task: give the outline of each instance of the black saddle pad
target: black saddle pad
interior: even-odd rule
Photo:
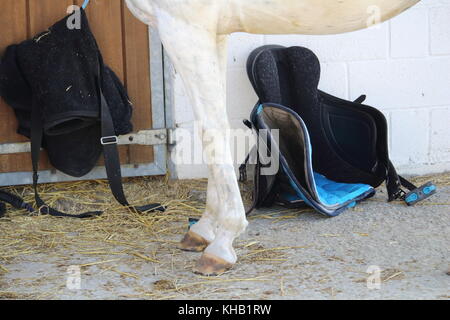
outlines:
[[[100,122],[100,101],[97,77],[101,67],[103,75],[102,88],[110,109],[117,136],[132,132],[131,118],[132,114],[132,106],[124,87],[113,71],[101,62],[99,49],[90,28],[85,12],[81,9],[81,29],[68,29],[67,22],[69,16],[56,23],[46,31],[22,43],[8,47],[0,65],[0,94],[15,111],[19,124],[18,133],[30,138],[31,134],[31,112],[33,105],[40,108],[44,129],[43,147],[47,150],[51,164],[56,168],[71,176],[80,177],[90,172],[97,162],[102,152]]]

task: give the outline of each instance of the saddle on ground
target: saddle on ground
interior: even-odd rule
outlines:
[[[247,69],[250,80],[259,98],[249,120],[243,122],[259,134],[263,128],[267,137],[263,143],[258,139],[254,177],[254,195],[252,209],[271,205],[277,203],[295,207],[307,205],[328,216],[335,216],[358,202],[373,196],[377,187],[386,182],[389,200],[404,199],[408,205],[412,205],[436,193],[436,187],[430,182],[418,188],[397,173],[389,158],[388,147],[388,128],[386,118],[378,109],[362,104],[366,96],[362,96],[353,102],[341,99],[319,90],[320,66],[318,58],[311,50],[301,47],[264,46],[255,50],[248,59]],[[263,174],[264,169],[271,163],[262,163],[260,156],[278,154],[280,169],[276,174]],[[246,178],[249,156],[240,169],[242,181]],[[272,133],[274,129],[278,130],[278,138]],[[406,193],[401,187],[408,189]]]

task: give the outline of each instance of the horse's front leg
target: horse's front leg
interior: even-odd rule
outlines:
[[[219,37],[214,33],[177,21],[171,20],[161,24],[159,28],[162,41],[177,70],[183,79],[193,106],[196,119],[201,126],[205,159],[208,163],[209,181],[208,186],[207,209],[204,215],[197,224],[193,226],[182,242],[182,246],[187,245],[199,250],[204,243],[209,243],[195,269],[198,273],[210,275],[223,273],[234,265],[237,259],[233,246],[234,239],[243,232],[248,224],[235,173],[229,141],[229,123],[226,111],[226,88],[224,72],[224,64],[226,45],[225,39]],[[215,217],[215,222],[210,218]]]
[[[207,192],[206,207],[201,219],[194,225],[190,229],[186,234],[180,243],[179,248],[185,251],[198,252],[204,251],[209,244],[212,243],[215,238],[217,226],[216,210],[215,207],[218,202],[218,197],[215,186],[210,180],[208,183]]]
[[[207,192],[206,207],[201,220],[191,228],[189,232],[185,235],[180,244],[181,250],[196,252],[202,252],[215,238],[218,225],[217,222],[219,200],[216,186],[214,181],[211,178],[208,182]],[[216,41],[219,61],[220,71],[223,80],[222,84],[226,87],[223,89],[226,93],[227,69],[228,42],[229,36],[218,36]]]

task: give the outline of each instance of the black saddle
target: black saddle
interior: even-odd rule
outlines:
[[[401,198],[411,205],[431,195],[436,189],[434,185],[429,183],[419,188],[398,175],[389,158],[388,147],[388,128],[386,118],[379,110],[364,104],[365,95],[354,101],[343,100],[319,90],[320,66],[318,58],[311,50],[301,47],[264,46],[255,50],[248,59],[247,69],[250,80],[259,98],[250,120],[244,123],[257,131],[261,129],[279,130],[279,141],[275,141],[273,135],[269,134],[267,145],[259,145],[259,154],[270,146],[274,150],[280,153],[280,171],[274,175],[261,175],[262,164],[257,160],[255,176],[255,191],[253,208],[279,202],[291,205],[297,203],[308,204],[324,214],[333,216],[362,200],[374,195],[374,189],[386,181],[390,201]],[[241,170],[242,176],[246,175],[246,166],[242,165]],[[408,195],[401,187],[408,188]]]

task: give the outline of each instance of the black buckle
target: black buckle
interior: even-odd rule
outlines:
[[[392,201],[400,199],[400,200],[404,200],[405,198],[406,192],[400,188],[399,187],[398,191],[395,192],[392,197],[389,201]]]
[[[421,201],[431,196],[436,193],[437,189],[435,185],[432,182],[428,182],[420,187],[404,195],[404,200],[408,206],[412,206]]]
[[[109,136],[107,137],[102,137],[101,140],[101,144],[103,145],[107,145],[118,144],[119,141],[117,136]]]

